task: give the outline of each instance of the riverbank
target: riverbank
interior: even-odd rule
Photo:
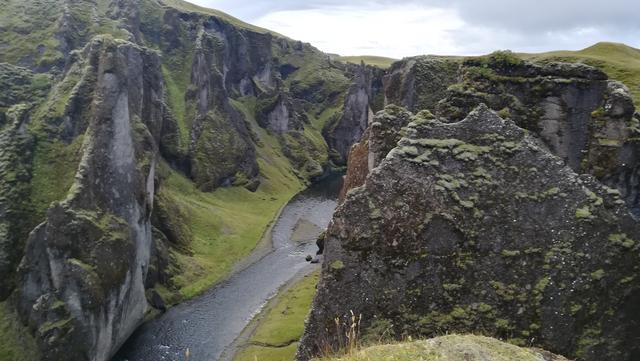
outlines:
[[[311,271],[314,266],[305,261],[305,255],[314,254],[317,249],[314,239],[299,244],[290,241],[296,225],[303,221],[315,224],[319,232],[327,226],[337,205],[336,200],[340,186],[341,176],[337,175],[313,185],[293,198],[282,211],[277,221],[271,228],[273,251],[267,253],[199,296],[173,307],[160,317],[141,326],[127,342],[116,356],[115,361],[131,361],[184,360],[186,353],[190,354],[192,360],[218,360],[226,348],[233,343],[251,321],[279,291],[286,284],[296,275]]]
[[[320,265],[318,265],[309,273],[299,274],[286,285],[282,287],[277,296],[271,300],[260,314],[255,317],[242,333],[226,351],[219,361],[254,361],[256,358],[261,361],[272,361],[293,360],[299,340],[304,330],[304,323],[316,291],[316,286],[319,279]]]

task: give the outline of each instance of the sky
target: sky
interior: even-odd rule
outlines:
[[[188,0],[199,5],[221,10],[249,23],[278,32],[291,38],[308,42],[325,52],[343,55],[375,55],[396,58],[425,54],[450,55],[481,55],[500,49],[508,49],[520,52],[540,52],[554,50],[578,50],[602,41],[621,42],[640,49],[640,0],[394,0],[380,0],[374,1],[350,0]]]

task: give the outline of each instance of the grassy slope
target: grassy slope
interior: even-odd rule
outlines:
[[[456,335],[450,335],[429,340],[370,347],[339,358],[337,360],[348,361],[370,361],[383,360],[406,361],[418,360],[427,361],[462,361],[466,360],[485,361],[537,361],[545,359],[540,353],[534,350],[522,348],[490,338],[471,335],[464,336]],[[563,358],[559,358],[555,361],[567,361]],[[324,358],[328,360],[337,358]]]
[[[538,54],[518,54],[523,58],[531,60],[554,60],[576,62],[580,62],[597,67],[609,75],[610,78],[620,81],[628,86],[634,98],[635,103],[640,105],[640,49],[633,48],[623,44],[615,43],[601,42],[580,51],[556,51]]]
[[[164,166],[163,173],[167,176],[163,190],[187,215],[194,238],[191,247],[194,255],[176,254],[183,271],[173,279],[179,289],[181,298],[190,298],[202,292],[228,275],[236,263],[251,253],[279,210],[296,194],[304,188],[304,184],[293,174],[290,162],[281,152],[278,141],[257,125],[251,114],[243,103],[234,101],[234,105],[244,112],[260,140],[257,151],[262,183],[257,192],[253,193],[241,187],[226,188],[210,193],[199,192],[190,180]]]
[[[372,65],[384,69],[389,68],[393,63],[397,61],[397,59],[390,58],[378,56],[342,56],[337,58],[337,60],[350,63],[359,64],[363,62],[368,65]]]
[[[272,307],[265,312],[264,318],[260,320],[259,324],[249,341],[249,345],[236,355],[235,361],[252,361],[256,359],[262,361],[274,361],[293,360],[297,347],[297,341],[301,337],[304,330],[304,322],[315,294],[319,272],[315,272],[305,277],[278,297]]]
[[[5,361],[36,361],[42,359],[37,352],[35,341],[16,318],[15,314],[9,310],[9,306],[3,301],[0,305],[0,360]]]

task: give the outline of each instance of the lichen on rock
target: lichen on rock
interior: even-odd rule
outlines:
[[[636,241],[621,235],[637,234],[640,227],[618,195],[590,176],[577,174],[545,146],[543,142],[509,120],[503,119],[481,104],[462,121],[448,123],[432,119],[410,121],[402,132],[402,138],[379,165],[372,169],[363,186],[349,192],[343,205],[337,210],[326,234],[324,243],[325,265],[317,294],[298,356],[305,359],[319,350],[336,346],[339,338],[334,319],[348,320],[352,312],[363,317],[360,326],[364,334],[378,318],[388,320],[393,325],[387,333],[397,339],[435,336],[440,334],[477,332],[509,340],[517,344],[531,344],[556,353],[585,360],[631,360],[638,350],[633,346],[640,284],[634,284],[640,259],[635,251]],[[342,265],[338,271],[332,266],[336,261]]]

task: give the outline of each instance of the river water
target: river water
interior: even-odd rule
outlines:
[[[312,265],[305,261],[305,256],[309,254],[313,255],[318,250],[310,236],[306,242],[293,242],[291,239],[296,226],[304,223],[307,235],[315,229],[317,234],[327,226],[337,205],[336,201],[341,185],[342,176],[333,175],[317,183],[294,197],[284,209],[272,229],[273,249],[264,256],[197,298],[173,307],[160,317],[141,325],[111,361],[214,361],[219,359],[225,350],[240,334],[253,318],[278,291],[285,284],[298,274],[312,270]]]

